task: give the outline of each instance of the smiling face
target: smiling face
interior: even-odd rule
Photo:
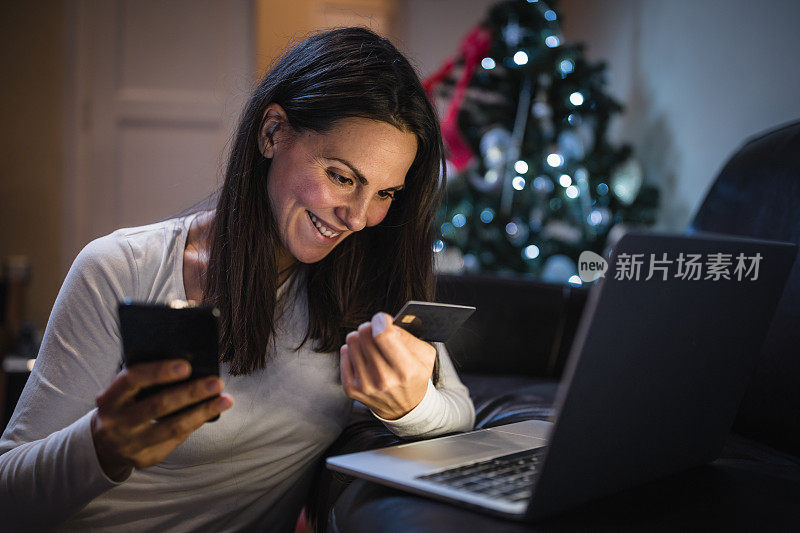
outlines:
[[[269,105],[260,142],[264,156],[273,159],[268,174],[268,191],[274,216],[284,248],[279,255],[278,266],[281,271],[295,260],[305,263],[321,261],[331,250],[352,233],[378,224],[385,218],[397,189],[402,188],[407,173],[416,155],[417,143],[415,134],[401,131],[388,123],[360,118],[346,118],[339,121],[326,134],[309,131],[295,133],[285,120],[284,111],[274,103]]]

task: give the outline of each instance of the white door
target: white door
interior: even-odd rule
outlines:
[[[67,82],[65,134],[66,140],[64,258],[67,265],[86,242],[121,227],[145,224],[164,219],[194,204],[221,185],[230,134],[253,84],[252,4],[250,0],[81,0],[65,3],[67,22],[67,65],[71,72]]]

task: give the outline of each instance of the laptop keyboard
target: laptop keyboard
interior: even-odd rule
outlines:
[[[446,470],[420,476],[416,478],[483,495],[515,502],[530,498],[533,477],[544,450],[544,446],[479,462],[463,465]]]

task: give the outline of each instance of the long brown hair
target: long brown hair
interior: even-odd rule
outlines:
[[[247,374],[266,365],[268,341],[275,336],[278,278],[276,251],[282,246],[267,193],[267,175],[271,160],[263,157],[257,144],[266,106],[274,101],[284,109],[289,125],[297,132],[312,130],[321,133],[329,131],[337,120],[352,116],[383,121],[417,136],[417,153],[407,175],[404,189],[398,192],[383,222],[350,235],[318,263],[304,265],[310,324],[303,342],[314,338],[317,352],[332,352],[345,342],[345,335],[379,311],[396,312],[407,299],[433,300],[435,288],[433,269],[433,217],[441,200],[445,179],[442,141],[437,117],[411,65],[389,41],[364,28],[344,28],[314,34],[287,52],[267,73],[253,93],[242,114],[232,144],[223,185],[219,192],[215,216],[210,229],[210,253],[204,288],[204,300],[220,309],[222,360],[229,362],[231,374]]]

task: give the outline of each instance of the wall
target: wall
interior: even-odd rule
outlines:
[[[612,92],[628,105],[628,112],[615,131],[617,137],[632,141],[653,180],[661,183],[665,193],[662,226],[675,229],[685,228],[724,162],[747,137],[780,124],[800,118],[800,35],[796,28],[800,17],[800,3],[793,0],[773,0],[757,3],[740,0],[676,0],[668,2],[656,0],[564,0],[561,5],[565,22],[565,37],[586,40],[590,57],[608,60]]]
[[[62,96],[63,90],[62,59],[62,21],[61,2],[54,0],[33,2],[0,2],[0,66],[3,80],[0,86],[1,123],[0,130],[0,257],[19,254],[26,255],[33,266],[32,278],[28,297],[28,314],[37,326],[44,326],[64,275],[61,264],[61,246]]]
[[[484,17],[488,8],[496,2],[495,0],[406,0],[403,4],[403,13],[402,22],[405,26],[402,39],[398,43],[399,47],[409,58],[423,78],[432,73],[445,60],[456,51],[464,35]]]
[[[266,72],[273,61],[283,53],[287,47],[300,41],[311,32],[326,28],[355,25],[366,26],[379,33],[395,40],[398,32],[398,5],[401,0],[295,0],[288,2],[277,0],[254,0],[255,71],[259,76]]]

